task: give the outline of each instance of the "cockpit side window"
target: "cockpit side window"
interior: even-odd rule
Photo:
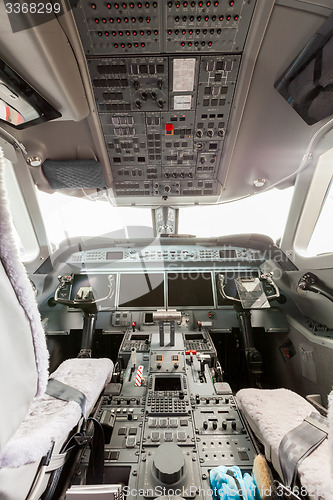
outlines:
[[[333,206],[333,147],[320,155],[313,175],[311,179],[301,208],[298,215],[298,220],[293,243],[293,259],[298,267],[302,268],[304,266],[315,269],[332,267],[333,247],[333,238],[331,230],[331,221]]]
[[[19,250],[20,259],[25,263],[32,262],[39,255],[39,246],[29,214],[19,185],[16,177],[12,163],[6,159],[4,161],[4,181],[8,196],[10,209],[12,216],[14,237],[16,236],[17,245]]]

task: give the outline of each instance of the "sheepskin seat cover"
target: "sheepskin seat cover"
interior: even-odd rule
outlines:
[[[59,400],[45,394],[40,398],[36,398],[32,404],[28,414],[15,433],[8,442],[0,455],[0,467],[17,467],[38,461],[49,451],[52,442],[60,442],[66,439],[71,430],[77,425],[81,417],[81,410],[79,404],[73,401],[69,402]],[[110,381],[114,365],[110,359],[69,359],[62,363],[59,367],[50,377],[53,378],[83,392],[86,396],[86,417],[90,413],[106,384]]]
[[[278,457],[279,445],[284,435],[300,424],[308,416],[313,412],[317,412],[311,404],[294,392],[284,389],[269,390],[253,389],[242,389],[236,395],[238,403],[253,431],[265,448],[266,458],[270,461],[281,477],[281,470]],[[333,500],[333,479],[329,461],[329,449],[328,442],[326,438],[323,443],[301,463],[298,471],[301,484],[308,492],[312,499]]]

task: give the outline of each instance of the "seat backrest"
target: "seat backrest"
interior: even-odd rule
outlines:
[[[329,431],[328,442],[329,440],[329,450],[330,456],[329,458],[331,467],[332,477],[333,480],[333,390],[332,390],[328,397],[328,401],[329,407],[328,411]]]
[[[45,394],[48,377],[48,353],[46,345],[46,341],[32,287],[24,267],[19,258],[12,230],[12,224],[4,182],[4,172],[5,164],[1,147],[0,150],[0,281],[1,285],[0,302],[0,406],[1,410],[0,421],[0,452],[25,417],[34,398]]]

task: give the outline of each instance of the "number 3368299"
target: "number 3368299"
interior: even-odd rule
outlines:
[[[5,5],[7,14],[50,14],[52,13],[59,14],[61,9],[60,3],[56,3],[52,4],[51,2],[43,3],[44,2],[32,3],[24,3],[14,2],[16,3],[7,2]]]

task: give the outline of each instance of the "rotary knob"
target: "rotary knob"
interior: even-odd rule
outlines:
[[[164,443],[158,447],[155,454],[152,466],[152,470],[153,474],[158,481],[164,484],[172,484],[176,483],[184,476],[185,470],[185,462],[182,450],[179,446],[173,443]]]

